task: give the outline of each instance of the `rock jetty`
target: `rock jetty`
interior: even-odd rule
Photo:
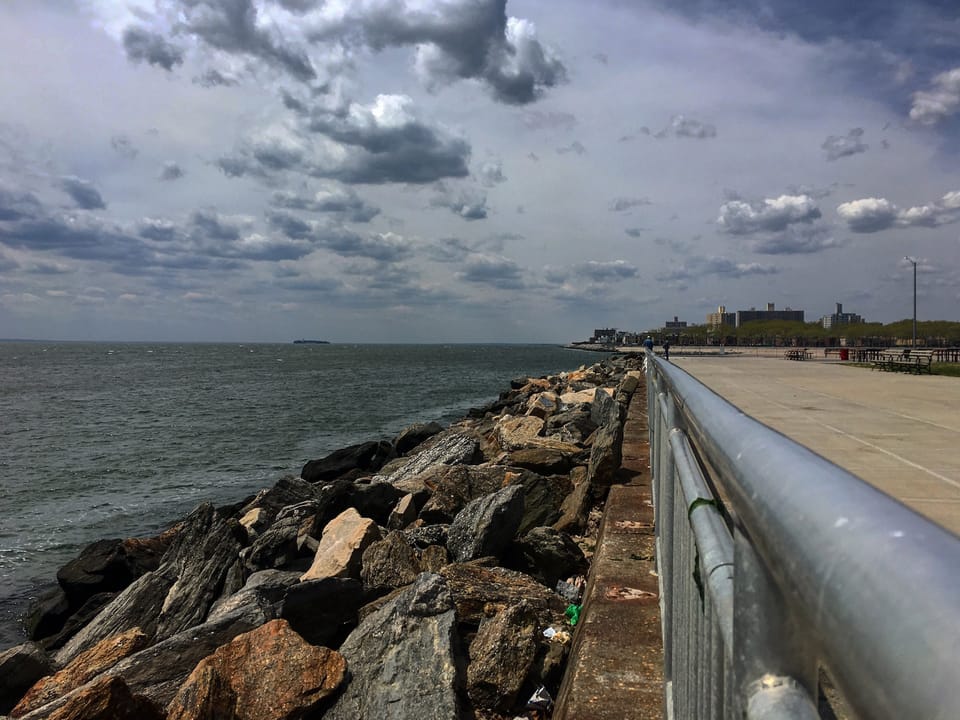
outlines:
[[[639,359],[613,357],[573,372],[538,378],[517,378],[498,399],[445,429],[434,423],[410,426],[393,439],[362,443],[306,463],[300,477],[286,477],[253,496],[226,508],[203,504],[157,538],[96,541],[57,573],[58,587],[37,601],[26,619],[30,641],[0,654],[0,714],[27,720],[105,717],[135,720],[284,720],[292,718],[442,720],[515,718],[540,713],[560,683],[572,630],[568,618],[589,567],[599,510],[620,463],[623,421],[639,376]]]

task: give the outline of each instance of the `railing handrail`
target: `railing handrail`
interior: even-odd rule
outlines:
[[[657,374],[672,397],[685,429],[718,474],[714,478],[739,528],[748,536],[795,613],[804,619],[818,653],[844,696],[857,713],[870,718],[955,718],[960,710],[960,539],[857,477],[743,413],[683,371],[647,352],[647,369]]]

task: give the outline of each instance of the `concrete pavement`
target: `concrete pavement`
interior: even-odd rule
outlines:
[[[729,355],[672,358],[677,365],[749,415],[811,449],[960,536],[960,378],[878,372],[837,363],[817,361],[796,362],[780,358]]]

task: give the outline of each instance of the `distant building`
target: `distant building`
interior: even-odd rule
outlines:
[[[804,322],[804,310],[794,310],[788,307],[784,310],[776,310],[773,303],[767,303],[766,310],[758,310],[754,309],[737,311],[736,314],[735,326],[739,328],[745,323],[755,321],[767,321],[772,320],[795,321]]]
[[[617,339],[617,328],[605,328],[603,329],[596,329],[593,331],[593,335],[590,339],[590,342],[598,344],[614,344]]]
[[[672,321],[669,320],[665,322],[664,329],[679,329],[687,327],[687,321],[679,321],[677,316],[674,316]]]
[[[824,329],[831,329],[841,325],[859,324],[867,322],[859,314],[853,313],[843,313],[842,304],[838,302],[836,305],[836,312],[830,315],[826,315],[821,318],[821,324]]]
[[[723,326],[735,326],[736,322],[736,313],[727,313],[725,306],[721,305],[716,313],[712,313],[708,314],[706,319],[709,329],[717,329]]]

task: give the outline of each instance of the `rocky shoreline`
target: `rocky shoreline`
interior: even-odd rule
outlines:
[[[487,719],[544,716],[561,680],[602,504],[619,464],[625,411],[640,380],[640,357],[612,357],[574,372],[515,381],[496,401],[446,428],[434,423],[411,426],[392,439],[362,443],[305,464],[300,477],[287,477],[252,497],[225,508],[204,504],[154,539],[98,540],[57,573],[58,588],[36,602],[25,620],[31,641],[0,653],[0,714],[32,720],[100,717],[142,719],[306,718]]]

